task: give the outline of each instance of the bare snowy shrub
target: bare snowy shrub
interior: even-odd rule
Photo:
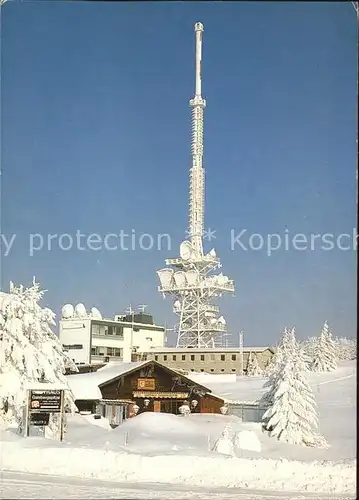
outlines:
[[[73,371],[77,371],[76,366],[65,353],[56,335],[52,332],[51,328],[55,323],[55,315],[49,308],[42,308],[39,304],[44,292],[40,290],[40,285],[34,282],[32,286],[28,288],[11,286],[10,294],[2,294],[0,300],[0,415],[9,422],[17,423],[20,432],[23,426],[24,409],[26,402],[26,387],[40,382],[67,385],[65,375],[65,365],[69,366]],[[72,393],[69,388],[65,395],[65,407],[74,411],[75,407]],[[58,426],[58,416],[52,416],[50,423],[51,428],[55,432]]]

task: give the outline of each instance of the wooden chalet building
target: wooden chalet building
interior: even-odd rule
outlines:
[[[127,363],[110,363],[95,372],[89,373],[68,375],[66,378],[73,393],[79,411],[84,410],[105,414],[104,406],[111,406],[113,415],[117,410],[112,407],[121,406],[121,420],[135,415],[134,406],[138,406],[138,414],[148,411],[179,414],[179,407],[187,401],[193,412],[210,413],[220,413],[220,407],[224,405],[224,400],[211,394],[210,389],[188,378],[182,374],[153,360]]]

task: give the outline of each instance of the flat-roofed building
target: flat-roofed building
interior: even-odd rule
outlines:
[[[160,347],[154,348],[137,353],[137,359],[146,360],[153,360],[158,362],[173,369],[182,370],[189,372],[226,373],[235,373],[240,374],[242,371],[246,373],[250,356],[257,358],[260,368],[265,369],[271,360],[275,352],[274,348],[268,346],[266,347],[243,347],[243,352],[239,347],[227,348],[188,348]]]

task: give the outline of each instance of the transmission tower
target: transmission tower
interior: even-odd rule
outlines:
[[[160,282],[159,291],[165,296],[170,295],[174,301],[173,311],[179,316],[179,321],[175,327],[177,335],[177,347],[216,347],[223,346],[226,333],[226,321],[220,314],[219,308],[214,302],[226,292],[234,292],[234,281],[220,273],[215,273],[221,266],[220,261],[213,248],[205,255],[203,249],[204,223],[204,192],[205,186],[203,160],[203,118],[206,102],[202,95],[201,81],[202,69],[202,39],[203,27],[202,23],[195,23],[196,52],[195,81],[195,96],[189,103],[191,108],[192,134],[191,148],[192,166],[190,170],[188,240],[182,242],[180,246],[180,258],[166,259],[166,267],[157,271]]]

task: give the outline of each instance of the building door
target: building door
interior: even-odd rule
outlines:
[[[153,411],[156,412],[161,412],[161,402],[159,401],[154,401],[153,404]]]

